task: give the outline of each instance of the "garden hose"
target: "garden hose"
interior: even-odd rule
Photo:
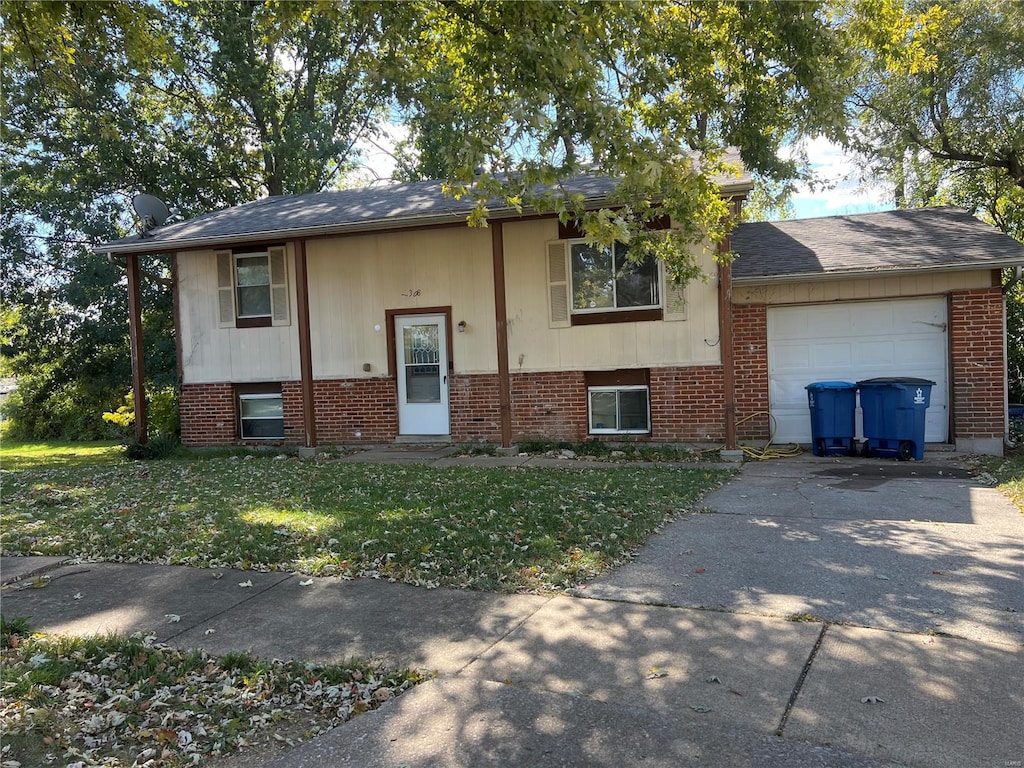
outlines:
[[[739,449],[743,451],[745,457],[756,460],[764,460],[796,456],[802,453],[800,446],[794,443],[790,443],[777,446],[772,446],[777,427],[775,418],[768,412],[762,411],[753,413],[737,421],[736,427],[753,418],[762,415],[767,415],[769,420],[771,429],[767,442],[762,446],[739,444]]]

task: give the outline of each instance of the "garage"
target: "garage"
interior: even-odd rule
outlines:
[[[885,376],[911,376],[935,381],[926,418],[925,441],[932,443],[947,442],[949,421],[948,352],[948,299],[944,296],[932,297],[870,301],[844,301],[821,304],[769,307],[767,313],[769,408],[776,426],[775,442],[810,443],[811,432],[806,385],[818,381],[856,381]],[[858,406],[857,436],[862,437],[860,410]]]

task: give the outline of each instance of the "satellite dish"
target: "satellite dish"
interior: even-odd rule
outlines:
[[[152,228],[163,224],[170,217],[170,212],[166,204],[155,196],[147,194],[138,194],[133,199],[133,206],[142,224],[142,234],[144,235]]]

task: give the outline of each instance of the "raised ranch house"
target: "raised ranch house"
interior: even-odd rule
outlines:
[[[810,220],[740,225],[721,247],[739,253],[732,266],[718,266],[709,253],[700,257],[709,280],[678,288],[667,282],[661,264],[628,265],[622,247],[595,250],[556,218],[492,207],[487,229],[466,226],[470,204],[443,196],[440,181],[262,199],[97,247],[97,251],[127,258],[137,392],[141,389],[137,255],[172,253],[181,390],[182,441],[193,446],[268,443],[305,447],[442,440],[502,444],[534,438],[580,441],[593,439],[736,445],[738,439],[810,442],[806,383],[890,375],[925,377],[935,381],[925,440],[974,451],[1001,453],[1006,426],[1004,313],[1000,269],[1024,264],[1024,247],[959,209],[937,208]],[[614,205],[612,179],[578,176],[565,184],[595,208]],[[718,179],[722,194],[739,205],[751,186],[749,175]]]

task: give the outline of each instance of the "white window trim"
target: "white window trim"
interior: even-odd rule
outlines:
[[[649,385],[612,385],[610,386],[591,386],[587,388],[587,406],[588,434],[651,434],[650,389]],[[591,403],[591,393],[598,392],[613,392],[618,393],[624,391],[643,391],[647,393],[647,411],[646,415],[647,425],[646,429],[634,429],[630,430],[618,429],[597,429],[590,427],[593,422]],[[621,421],[619,410],[619,399],[616,395],[616,424]]]
[[[238,395],[239,405],[239,437],[243,440],[272,440],[283,439],[284,435],[283,402],[283,397],[282,393],[242,393]],[[242,415],[241,408],[241,402],[249,400],[265,400],[268,399],[275,399],[281,401],[282,409],[282,415],[279,417],[254,416],[247,417]],[[248,437],[244,436],[243,424],[246,422],[261,421],[278,421],[279,419],[282,423],[282,431],[280,435],[268,436]]]
[[[578,308],[574,307],[574,287],[573,283],[572,254],[573,244],[589,244],[585,238],[566,239],[567,277],[569,296],[569,309],[571,315],[580,314],[588,314],[641,311],[645,310],[660,309],[664,308],[665,286],[664,270],[660,261],[656,265],[656,273],[655,278],[658,289],[659,303],[639,306],[621,307],[614,306],[610,307]],[[613,277],[612,285],[614,296],[615,282]],[[613,247],[613,270],[614,268],[614,245]]]

